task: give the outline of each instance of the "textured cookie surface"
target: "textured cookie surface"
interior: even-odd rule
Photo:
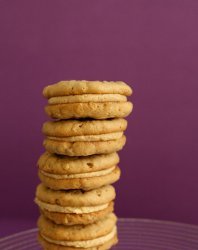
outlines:
[[[112,172],[108,174],[100,176],[91,177],[79,178],[74,178],[70,179],[66,178],[65,179],[60,176],[56,175],[52,176],[46,175],[46,173],[39,171],[39,177],[42,182],[48,187],[52,189],[57,190],[64,189],[62,190],[75,189],[79,189],[88,190],[93,189],[104,186],[105,185],[111,184],[119,180],[120,176],[120,169],[117,167],[115,167]],[[61,177],[62,179],[59,178]]]
[[[42,235],[47,237],[53,240],[77,241],[94,239],[105,235],[111,232],[114,227],[116,223],[116,217],[115,215],[111,213],[103,219],[92,224],[91,224],[84,226],[80,225],[70,226],[62,225],[58,225],[45,218],[45,217],[41,215],[38,221],[38,227],[41,234]]]
[[[132,112],[133,106],[131,102],[94,102],[89,102],[87,103],[73,103],[61,104],[47,105],[45,108],[46,113],[52,118],[59,119],[88,118],[100,119],[117,118],[123,118],[127,116]]]
[[[114,203],[112,202],[110,202],[107,207],[101,210],[94,212],[78,214],[72,213],[67,213],[53,212],[46,209],[41,209],[41,213],[46,217],[54,222],[54,223],[64,225],[83,225],[90,224],[102,219],[110,213],[114,211]]]
[[[58,224],[74,225],[75,224],[89,224],[103,218],[108,214],[112,212],[114,206],[113,201],[115,198],[115,191],[113,186],[108,185],[100,188],[85,192],[81,190],[71,190],[65,191],[61,190],[57,191],[50,189],[46,187],[41,183],[37,188],[35,201],[40,208],[43,215]]]
[[[121,81],[114,82],[112,81],[96,81],[76,80],[70,80],[68,81],[61,81],[51,85],[45,87],[43,91],[43,95],[47,98],[59,96],[71,95],[92,94],[119,94],[123,95],[128,96],[132,94],[132,89],[125,83]]]
[[[122,149],[126,142],[126,138],[124,135],[119,139],[115,140],[101,141],[92,141],[88,142],[84,141],[74,142],[61,141],[47,138],[45,139],[43,144],[45,148],[48,152],[62,155],[73,156],[85,156],[97,154],[105,154],[112,153],[118,151]]]
[[[44,249],[45,250],[107,250],[109,249],[118,242],[117,235],[107,242],[101,245],[95,247],[87,248],[79,248],[63,246],[47,242],[40,234],[38,237],[39,241]]]
[[[63,137],[76,136],[93,135],[97,135],[110,133],[123,131],[126,129],[127,125],[127,121],[124,119],[119,118],[121,119],[98,120],[75,120],[49,121],[44,123],[43,126],[42,130],[45,135],[50,136]]]
[[[71,174],[86,173],[93,172],[109,168],[110,167],[117,165],[119,162],[119,157],[117,153],[106,154],[81,157],[71,157],[58,155],[49,153],[50,152],[44,152],[46,153],[42,154],[38,161],[38,165],[39,169],[44,171],[48,173],[57,174]]]
[[[115,190],[113,186],[109,185],[96,189],[85,192],[81,190],[71,190],[65,191],[61,190],[57,191],[52,190],[46,187],[42,184],[39,184],[36,191],[36,196],[39,200],[52,204],[54,204],[62,206],[81,207],[86,206],[94,206],[104,204],[114,200],[115,196]]]

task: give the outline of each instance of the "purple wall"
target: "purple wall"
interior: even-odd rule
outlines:
[[[198,0],[99,0],[59,0],[55,1],[47,0],[38,0],[30,1],[24,0],[12,1],[0,0],[0,75],[1,87],[0,96],[1,166],[0,184],[1,200],[1,217],[28,217],[37,218],[37,208],[32,203],[36,184],[38,183],[36,163],[39,156],[43,151],[41,129],[42,124],[47,118],[44,113],[43,108],[46,102],[41,96],[41,92],[44,86],[62,79],[88,79],[123,80],[129,83],[134,89],[133,101],[135,105],[133,115],[129,117],[128,142],[121,154],[122,177],[117,186],[117,214],[124,217],[141,217],[173,220],[192,223],[198,223],[198,151],[198,116],[197,112],[198,104],[198,72],[197,68],[198,60],[198,34],[197,30],[198,22]]]

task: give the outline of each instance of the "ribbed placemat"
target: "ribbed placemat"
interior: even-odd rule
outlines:
[[[119,240],[119,244],[112,249],[117,250],[198,250],[198,226],[180,223],[163,221],[152,220],[146,219],[136,219],[128,218],[126,219],[119,219],[118,224]],[[0,239],[0,250],[37,250],[41,249],[37,241],[37,229],[36,228],[17,233],[4,238]]]

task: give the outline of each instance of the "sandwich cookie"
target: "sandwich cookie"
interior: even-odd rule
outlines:
[[[111,213],[104,218],[92,224],[84,225],[76,225],[70,226],[62,225],[58,225],[47,219],[43,216],[40,217],[38,221],[39,235],[39,240],[43,248],[47,250],[91,250],[107,250],[117,243],[117,237],[116,220],[117,220],[115,215]]]
[[[80,81],[72,80],[70,81],[61,81],[52,85],[45,87],[43,91],[43,95],[48,99],[48,104],[45,108],[46,113],[51,117],[57,119],[87,118],[101,119],[114,118],[125,117],[131,113],[133,106],[131,102],[128,102],[126,96],[130,96],[132,94],[132,90],[126,83],[119,81],[120,82],[96,81]]]
[[[117,153],[114,153],[102,155],[95,155],[84,157],[70,157],[53,154],[46,152],[38,159],[39,177],[42,182],[48,187],[52,189],[57,190],[79,189],[88,190],[96,188],[116,182],[120,176],[120,170],[118,166],[119,158]]]
[[[126,139],[123,133],[127,126],[127,121],[124,119],[110,119],[108,120],[71,120],[49,121],[44,123],[42,131],[47,136],[43,144],[47,151],[58,154],[72,156],[84,156],[96,154],[105,154],[114,152],[120,150],[124,146]]]
[[[108,214],[112,212],[114,206],[113,201],[115,198],[115,191],[113,186],[109,185],[96,189],[90,191],[74,190],[62,191],[64,190],[55,191],[46,187],[42,184],[37,186],[35,202],[39,207],[43,215],[57,224],[68,225],[82,224],[83,225],[93,223],[98,220],[102,219]]]

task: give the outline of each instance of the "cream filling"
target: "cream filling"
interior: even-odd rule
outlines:
[[[35,202],[41,209],[45,209],[51,212],[69,213],[82,214],[83,214],[100,211],[103,210],[108,207],[109,203],[104,204],[96,206],[92,206],[78,207],[64,207],[59,205],[46,203],[42,201],[37,198],[35,198]]]
[[[117,229],[115,225],[113,229],[109,234],[108,234],[104,236],[90,240],[76,241],[63,241],[53,240],[47,237],[42,234],[41,235],[45,240],[51,243],[59,245],[80,248],[86,248],[95,247],[101,245],[102,245],[112,239],[116,235],[117,231]]]
[[[57,137],[49,136],[46,138],[59,141],[73,142],[86,141],[104,141],[120,139],[123,135],[123,132],[116,132],[114,133],[103,134],[97,135],[87,135],[79,136],[63,137]]]
[[[81,178],[98,177],[106,175],[112,172],[114,172],[112,171],[116,168],[114,165],[113,167],[103,170],[94,172],[84,173],[76,174],[72,174],[66,175],[68,174],[61,175],[51,174],[46,172],[42,170],[40,170],[41,173],[46,176],[54,179],[68,179]]]
[[[48,101],[49,104],[60,104],[73,103],[77,103],[98,102],[126,102],[127,100],[126,96],[118,94],[86,94],[82,95],[73,95],[67,96],[51,97]]]

